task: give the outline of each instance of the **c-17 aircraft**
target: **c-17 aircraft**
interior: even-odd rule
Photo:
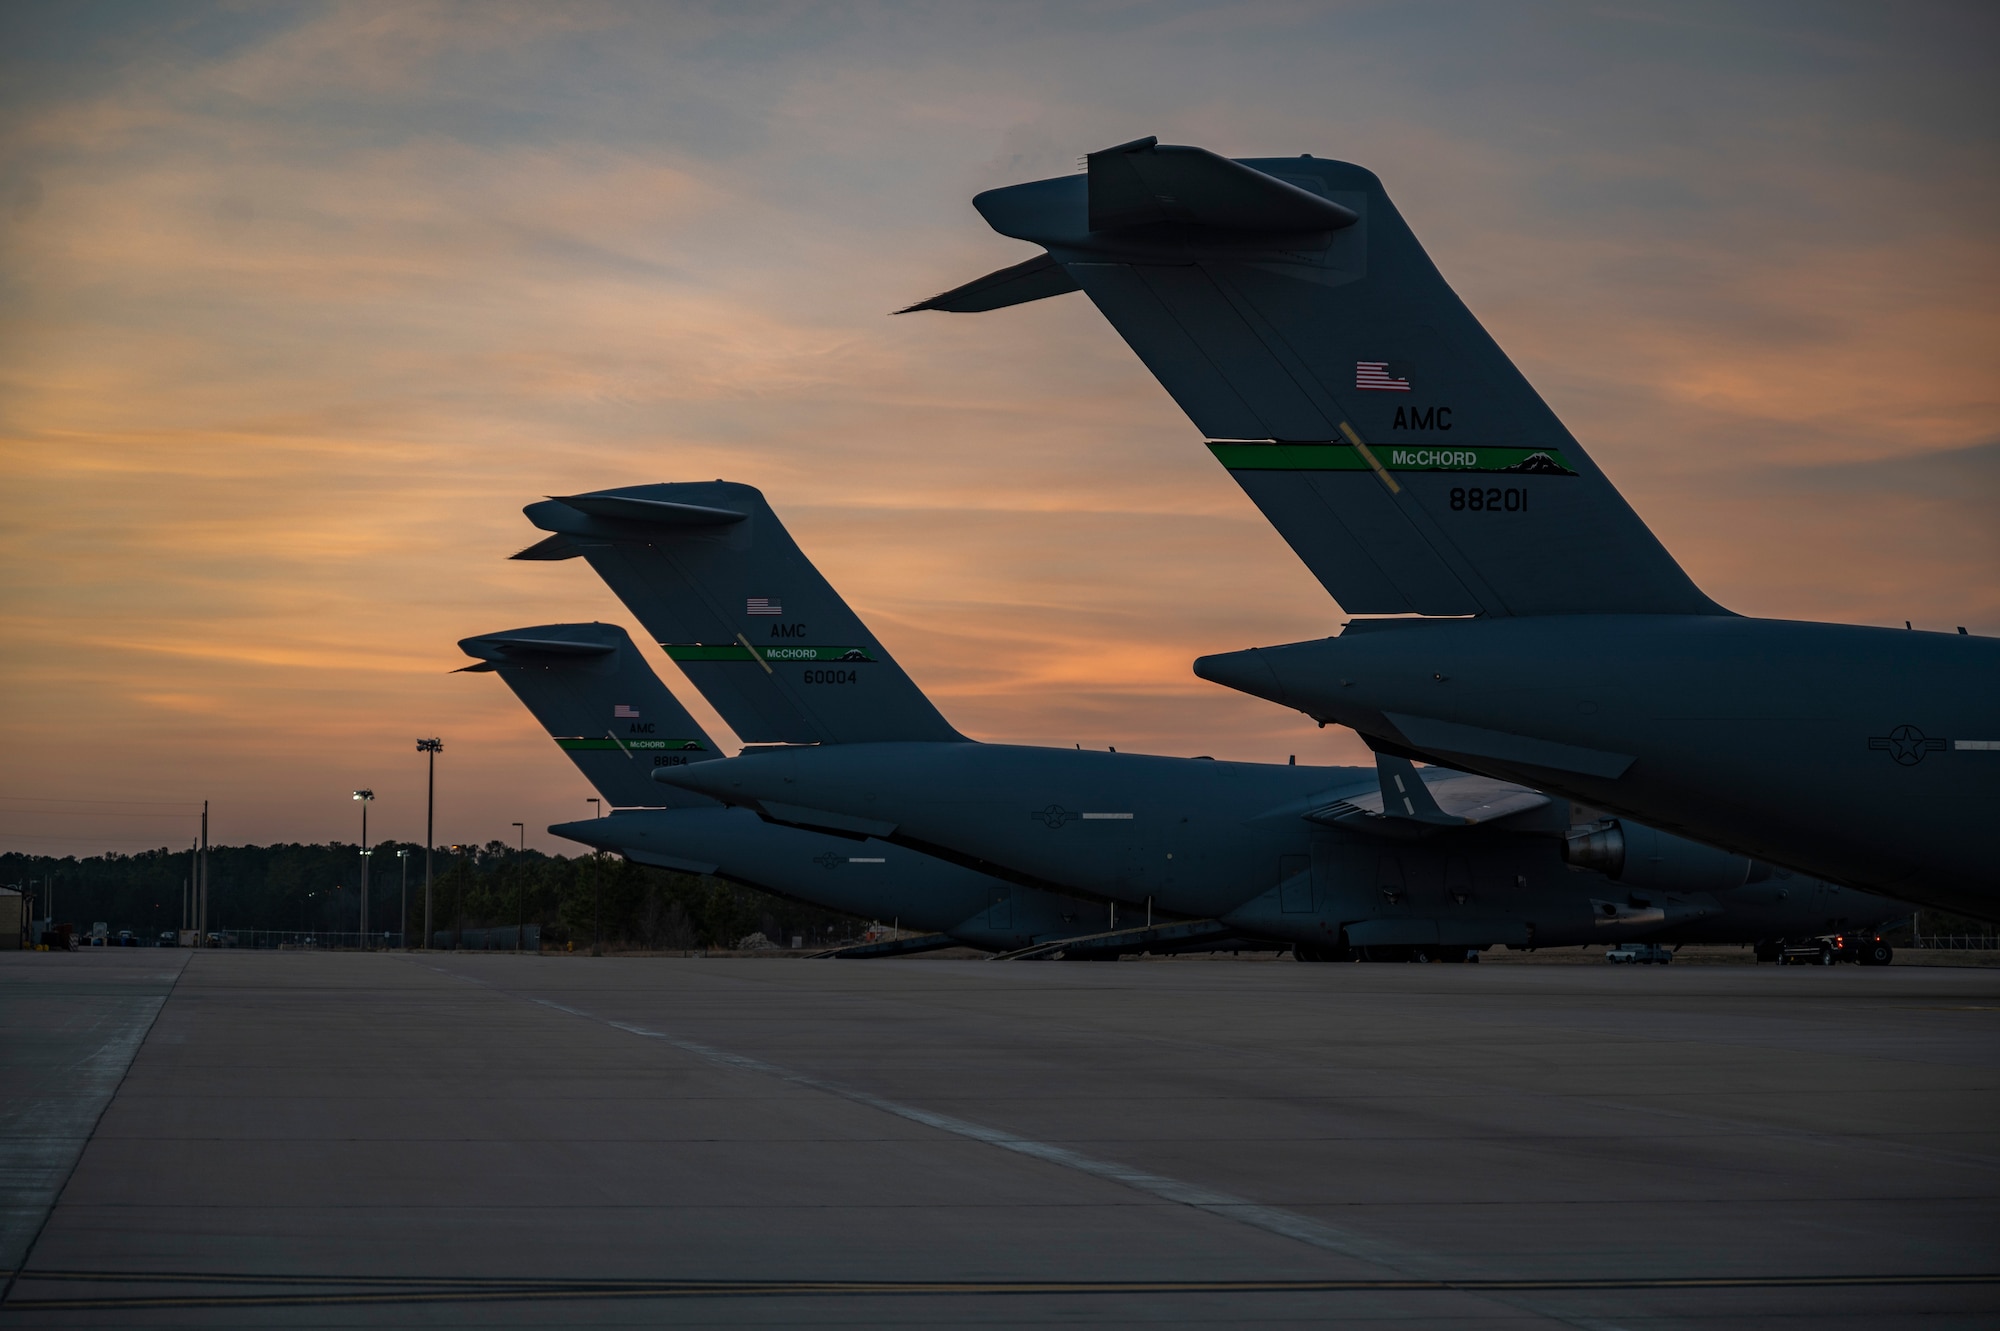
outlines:
[[[1446,283],[1371,171],[1310,155],[1236,160],[1147,138],[1089,155],[1086,173],[982,192],[973,204],[997,232],[1041,246],[1042,254],[910,308],[973,313],[1082,289],[1210,442],[1208,447],[1345,610],[1358,618],[1335,638],[1201,658],[1197,675],[1356,729],[1374,748],[1536,787],[1803,873],[1941,908],[2000,919],[2000,870],[1991,811],[2000,800],[2000,641],[1977,636],[1742,617],[1721,608],[1694,584]],[[1732,459],[1715,456],[1716,484],[1727,485]],[[1713,451],[1698,437],[1675,446]]]
[[[720,759],[716,746],[645,662],[623,628],[602,622],[535,626],[470,637],[458,645],[478,662],[464,670],[499,674],[613,810],[608,816],[553,825],[550,832],[652,866],[718,876],[828,909],[899,924],[925,934],[844,949],[838,956],[857,957],[907,954],[961,944],[1001,953],[1101,929],[1104,909],[1095,903],[1027,889],[897,846],[764,822],[751,812],[651,780],[652,772]]]
[[[625,487],[535,503],[526,512],[550,536],[521,557],[586,559],[740,734],[770,746],[724,762],[665,768],[656,777],[791,824],[891,842],[1032,888],[1092,896],[1156,918],[1132,929],[1134,943],[1241,935],[1294,942],[1300,958],[1448,956],[1499,943],[1525,948],[1629,939],[1749,942],[1877,923],[1900,908],[1641,828],[1612,857],[1596,829],[1572,829],[1567,805],[1529,789],[1380,756],[1377,769],[1301,767],[974,743],[957,734],[804,555],[756,489],[720,482]],[[1576,870],[1565,860],[1592,855],[1608,873]],[[1159,912],[1184,921],[1160,928]]]

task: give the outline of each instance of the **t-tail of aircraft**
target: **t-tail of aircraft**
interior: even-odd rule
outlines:
[[[541,625],[466,638],[458,646],[479,661],[463,670],[498,673],[612,807],[687,807],[709,805],[712,801],[652,780],[654,769],[720,757],[713,743],[649,667],[624,629],[606,623]]]
[[[715,482],[631,486],[546,500],[523,510],[534,524],[554,535],[513,557],[523,559],[585,558],[743,740],[750,743],[822,743],[962,740],[799,548],[759,491],[747,485]]]
[[[1148,138],[1089,155],[1085,174],[985,191],[973,203],[996,231],[1043,246],[1046,253],[910,308],[974,313],[1082,289],[1210,441],[1208,447],[1349,613],[1507,616],[1586,613],[1724,614],[1679,567],[1443,279],[1371,171],[1311,156],[1234,160]]]

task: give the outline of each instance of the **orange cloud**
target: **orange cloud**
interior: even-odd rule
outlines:
[[[454,674],[459,636],[540,621],[630,618],[579,564],[507,563],[534,535],[517,510],[540,495],[640,481],[726,477],[762,486],[803,543],[959,726],[979,738],[1279,760],[1365,761],[1354,737],[1193,679],[1194,655],[1333,632],[1343,617],[1201,448],[1194,430],[1080,296],[972,318],[886,312],[1027,253],[984,229],[965,202],[976,189],[1069,169],[1077,153],[1149,131],[1230,151],[1343,153],[1376,163],[1449,277],[1702,583],[1729,605],[1765,613],[2000,629],[1987,468],[1946,484],[1923,479],[1992,437],[1996,336],[1989,138],[1903,130],[1889,147],[1797,117],[1746,115],[1731,101],[1777,85],[1837,118],[1836,76],[1799,53],[1688,108],[1681,71],[1631,35],[1616,96],[1558,38],[1524,49],[1473,10],[1451,31],[1360,32],[1336,9],[1274,5],[1170,19],[1100,14],[1105,33],[897,23],[856,10],[845,30],[677,10],[333,6],[204,51],[163,38],[112,72],[84,69],[18,104],[1,130],[0,472],[7,486],[0,740],[13,760],[6,794],[215,797],[225,839],[352,836],[348,789],[374,786],[385,835],[417,835],[422,793],[414,737],[444,734],[440,836],[470,841],[584,812],[582,783],[494,680]],[[1394,63],[1413,37],[1458,80],[1432,86]]]

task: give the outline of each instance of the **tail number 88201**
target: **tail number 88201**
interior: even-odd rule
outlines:
[[[1529,506],[1529,492],[1526,488],[1476,487],[1470,488],[1454,487],[1449,491],[1449,505],[1452,511],[1499,512],[1517,513],[1527,511]]]

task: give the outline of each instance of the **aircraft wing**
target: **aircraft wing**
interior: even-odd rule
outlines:
[[[1401,837],[1488,824],[1549,805],[1551,797],[1519,785],[1481,776],[1430,769],[1427,781],[1406,758],[1377,754],[1378,791],[1340,798],[1306,812],[1307,821]]]

